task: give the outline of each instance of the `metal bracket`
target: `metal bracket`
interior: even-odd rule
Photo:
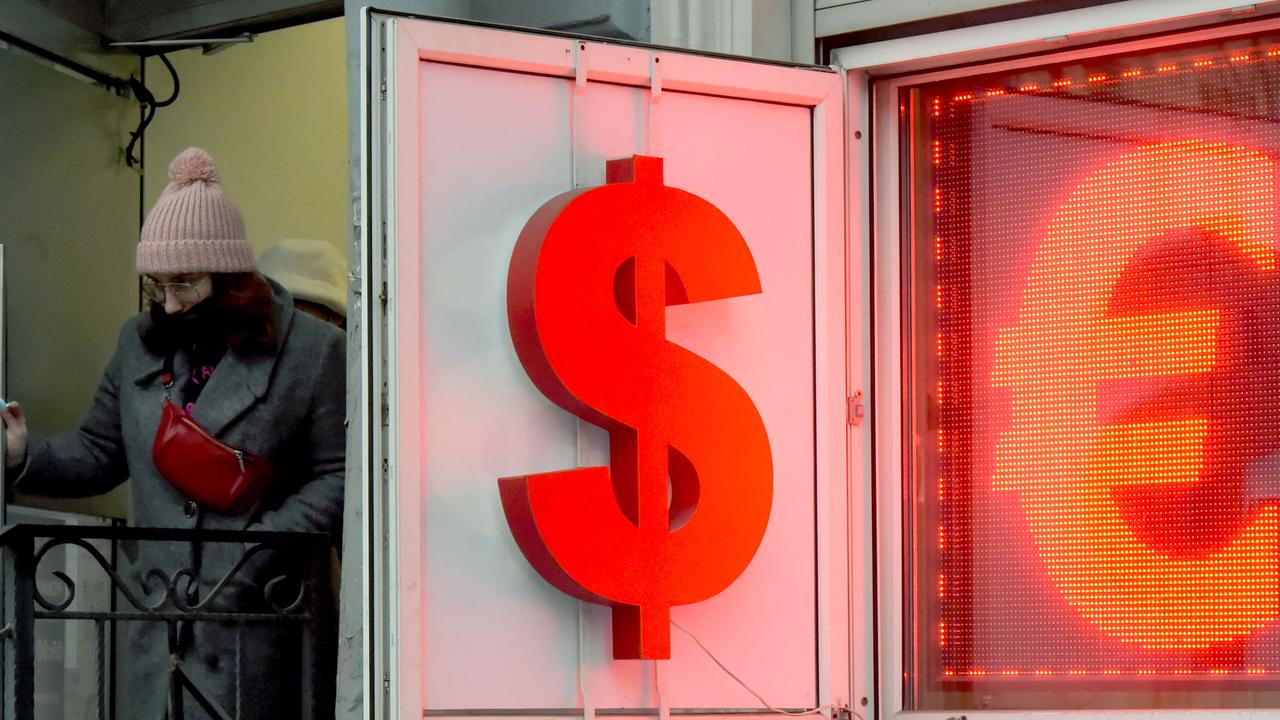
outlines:
[[[661,98],[662,90],[662,77],[660,71],[660,57],[656,52],[651,54],[650,73],[650,86],[651,92],[650,101],[656,103]]]
[[[587,84],[587,47],[585,42],[578,42],[576,46],[574,62],[575,66],[575,93],[581,95],[585,93]]]
[[[863,402],[863,392],[858,390],[852,396],[847,397],[847,416],[848,424],[852,426],[860,426],[866,414],[865,404]]]

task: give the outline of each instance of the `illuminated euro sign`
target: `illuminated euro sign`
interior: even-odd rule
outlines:
[[[1098,422],[1099,384],[1109,380],[1206,373],[1214,369],[1220,311],[1212,307],[1115,318],[1106,312],[1120,277],[1142,246],[1179,229],[1199,229],[1223,239],[1265,272],[1274,272],[1274,162],[1259,152],[1227,144],[1188,140],[1145,146],[1122,155],[1084,179],[1054,215],[1033,260],[1016,326],[1003,329],[996,344],[994,384],[1012,389],[1012,422],[997,445],[995,489],[1017,491],[1047,575],[1069,604],[1108,635],[1152,649],[1195,649],[1248,636],[1280,616],[1280,514],[1275,504],[1264,505],[1221,547],[1189,557],[1172,556],[1145,543],[1123,517],[1113,491],[1140,485],[1194,483],[1201,479],[1208,419],[1196,415],[1107,425]]]

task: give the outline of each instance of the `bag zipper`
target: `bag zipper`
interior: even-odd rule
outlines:
[[[245,469],[244,454],[242,450],[237,449],[233,449],[232,452],[236,457],[239,464],[240,471],[243,472]]]

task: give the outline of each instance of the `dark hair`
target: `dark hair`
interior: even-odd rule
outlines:
[[[171,316],[164,312],[163,303],[148,301],[149,317],[142,330],[142,342],[153,353],[162,355],[177,351],[189,336],[191,321],[196,319],[197,332],[214,334],[229,349],[241,356],[268,355],[276,351],[278,343],[278,330],[275,319],[273,290],[269,283],[257,272],[215,273],[211,275],[212,288],[210,297],[194,306],[183,315]]]

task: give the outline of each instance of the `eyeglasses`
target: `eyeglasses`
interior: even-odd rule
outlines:
[[[175,282],[159,282],[149,277],[143,277],[142,284],[142,289],[146,298],[157,303],[164,303],[167,298],[168,292],[172,291],[177,300],[184,303],[191,303],[202,299],[200,293],[202,287],[210,279],[210,275],[205,275],[193,281]]]

